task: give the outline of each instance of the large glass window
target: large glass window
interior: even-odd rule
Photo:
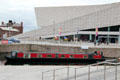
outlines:
[[[109,31],[119,31],[120,25],[114,25],[116,26],[111,26],[99,28],[98,31],[108,31],[108,27],[109,27]],[[93,29],[80,30],[83,31],[95,31],[95,28],[92,28]]]

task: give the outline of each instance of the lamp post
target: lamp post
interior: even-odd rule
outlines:
[[[59,27],[59,41],[61,41],[61,37],[60,39],[62,31],[62,27]]]
[[[119,46],[120,44],[120,28],[119,26],[119,30],[118,41]]]
[[[109,44],[109,40],[110,36],[109,38],[110,27],[108,27],[108,31],[107,40],[107,44]]]
[[[44,80],[44,72],[42,72],[42,80]]]
[[[53,35],[55,35],[55,20],[53,20]]]
[[[79,27],[77,27],[77,36],[76,34],[77,42],[78,42],[79,37],[78,33],[79,31]]]
[[[79,36],[78,32],[80,31],[78,29],[77,32],[77,41],[78,43]]]
[[[96,27],[96,31],[95,40],[95,46],[98,42],[98,38],[97,40],[98,34],[98,27]]]
[[[8,32],[8,37],[10,37],[10,27],[8,26],[9,31]]]

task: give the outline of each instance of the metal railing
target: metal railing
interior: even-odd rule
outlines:
[[[52,80],[120,80],[120,77],[118,76],[120,73],[120,63],[114,63],[112,62],[116,60],[114,58],[113,60],[109,60],[94,64],[83,66],[78,67],[74,66],[68,66],[61,68],[47,71],[43,72],[42,73],[42,80],[49,80],[47,79]]]

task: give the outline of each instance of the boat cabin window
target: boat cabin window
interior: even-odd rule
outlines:
[[[48,58],[49,56],[49,58],[53,56],[51,55],[47,55]]]
[[[64,56],[66,55],[61,55],[62,58],[66,57]]]
[[[39,57],[40,58],[43,56],[40,54]]]
[[[12,52],[11,56],[14,57],[16,56],[17,52],[18,51],[12,51]]]
[[[70,58],[73,58],[73,55],[70,55]]]

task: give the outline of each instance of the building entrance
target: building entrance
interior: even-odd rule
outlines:
[[[118,41],[118,37],[116,36],[98,36],[98,42],[105,43],[117,43]]]

